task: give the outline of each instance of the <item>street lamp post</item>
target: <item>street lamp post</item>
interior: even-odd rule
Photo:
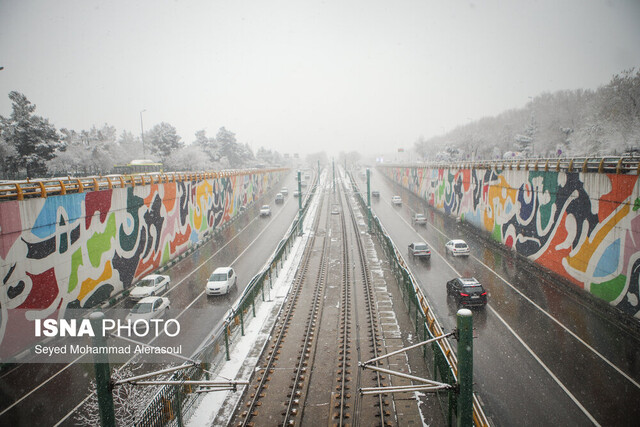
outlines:
[[[141,132],[142,149],[143,153],[143,157],[147,157],[146,156],[145,146],[144,137],[143,120],[142,113],[147,111],[144,109],[140,111]]]

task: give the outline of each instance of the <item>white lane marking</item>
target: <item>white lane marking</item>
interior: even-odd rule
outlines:
[[[581,410],[595,426],[601,426],[590,413],[564,385],[556,376],[532,350],[525,342],[491,306],[487,305],[487,306],[491,311],[507,328],[512,334],[545,370],[551,377]]]
[[[629,381],[638,388],[640,388],[640,384],[624,372],[594,348],[591,346],[549,313],[511,284],[491,268],[474,256],[472,257],[492,272],[506,284],[519,294],[526,300],[538,309],[572,336],[601,359]]]
[[[54,378],[80,359],[86,355],[81,355],[63,368],[58,371],[36,387],[31,390],[2,411],[0,415],[1,416],[15,406],[28,397],[36,391],[42,387]]]
[[[259,219],[259,217],[254,217],[250,222],[228,241],[213,254],[190,272],[190,273],[179,281],[165,293],[167,294],[174,289],[195,273],[207,263],[221,252],[228,245],[241,235],[253,222]],[[272,222],[276,220],[277,217],[281,215],[284,209],[282,209],[275,215],[271,219],[263,229],[245,250],[238,257],[232,261],[231,265],[235,264],[242,254],[244,254],[249,247],[260,237]],[[201,293],[195,298],[197,299],[203,294]]]
[[[230,240],[210,257],[202,263],[189,274],[179,281],[168,292],[176,287],[202,267],[206,263],[221,251],[244,231],[256,219],[255,217],[252,221]],[[270,224],[285,210],[281,209],[269,222],[250,244],[232,261],[230,265],[234,265],[237,261],[267,229]],[[92,392],[61,419],[56,423],[54,427],[59,425],[65,421],[68,418],[92,396],[96,392]],[[176,316],[176,318],[180,318],[205,292],[204,290],[199,294],[197,295],[191,303]],[[134,359],[132,357],[118,369],[118,371],[130,363]],[[54,377],[51,377],[31,392],[32,393]],[[65,369],[78,360],[76,359],[60,371],[58,373]],[[11,407],[4,410],[0,415],[10,409]],[[157,337],[149,342],[149,344],[156,340]],[[13,406],[19,402],[17,401],[11,406]]]
[[[62,424],[68,418],[78,409],[88,400],[90,399],[92,395],[96,394],[96,391],[93,391],[86,397],[77,405],[60,420],[53,426],[56,427]]]

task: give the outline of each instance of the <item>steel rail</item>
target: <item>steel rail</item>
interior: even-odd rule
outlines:
[[[337,186],[338,192],[338,199],[340,202],[341,213],[342,251],[343,265],[342,274],[343,276],[341,294],[342,303],[341,312],[341,317],[339,323],[342,327],[342,350],[342,354],[340,362],[339,397],[338,426],[344,426],[346,416],[345,411],[347,403],[347,376],[349,364],[349,350],[350,336],[349,332],[351,320],[352,301],[351,294],[351,284],[352,280],[350,272],[350,262],[347,229],[343,199],[340,186]]]
[[[242,424],[243,427],[248,426],[263,391],[268,380],[268,375],[274,364],[287,332],[288,326],[295,310],[297,301],[300,295],[302,288],[313,252],[312,248],[317,234],[313,232],[303,254],[301,266],[296,275],[294,282],[293,293],[289,293],[286,311],[272,350],[263,370],[262,376],[259,380],[253,395],[247,407]],[[312,229],[317,230],[320,215],[316,215]],[[320,200],[320,207],[323,204],[324,196]]]
[[[316,281],[313,293],[313,300],[309,311],[310,313],[305,329],[302,351],[300,355],[293,382],[292,390],[286,405],[285,417],[281,425],[286,426],[294,424],[290,417],[298,415],[301,419],[302,415],[293,410],[300,402],[306,400],[306,393],[302,394],[302,387],[308,392],[308,381],[305,383],[306,387],[300,385],[303,374],[308,364],[307,360],[311,355],[312,351],[311,347],[313,342],[314,347],[313,352],[315,355],[315,346],[318,341],[314,339],[316,326],[322,313],[324,292],[326,281],[326,273],[330,259],[330,244],[326,243],[329,239],[325,236],[323,243],[321,254],[321,258]],[[326,230],[330,221],[330,216],[328,214]],[[305,352],[310,353],[305,358]],[[330,204],[326,207],[330,208]],[[301,405],[303,409],[305,405]]]
[[[254,393],[248,405],[242,424],[243,427],[247,426],[254,415],[254,411],[257,406],[269,377],[269,373],[272,369],[285,337],[303,287],[309,267],[309,263],[313,254],[313,247],[316,237],[315,231],[311,236],[303,255],[301,266],[296,275],[294,282],[293,293],[289,293],[285,315],[274,343],[273,348],[263,370],[262,376],[259,380]],[[312,227],[314,231],[318,229],[318,224],[320,221],[320,215],[316,215]],[[319,205],[322,206],[324,202],[324,197],[321,197]]]
[[[362,281],[365,294],[365,306],[367,311],[368,325],[372,335],[372,348],[373,358],[379,358],[378,339],[378,329],[376,324],[377,314],[374,309],[375,302],[371,287],[372,287],[366,255],[361,236],[357,231],[359,229],[354,209],[351,203],[347,203],[349,210],[351,221],[355,231],[356,239],[357,252],[362,268]],[[378,403],[381,425],[386,426],[383,394],[378,394]],[[356,406],[357,410],[354,417],[356,419],[355,423],[359,424],[359,417],[362,401],[358,393],[356,393]],[[376,372],[376,382],[378,387],[382,387],[382,381],[380,373]],[[347,197],[346,184],[343,180],[343,187],[345,187],[345,197]],[[360,378],[360,372],[357,377]]]

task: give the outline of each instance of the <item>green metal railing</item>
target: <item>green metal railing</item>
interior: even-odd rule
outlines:
[[[407,267],[406,262],[384,228],[378,217],[371,212],[354,179],[350,176],[352,188],[363,211],[370,212],[371,224],[371,232],[376,235],[390,263],[391,268],[400,288],[403,299],[408,309],[410,317],[413,321],[416,333],[423,341],[444,335],[442,328],[433,313],[432,309],[417,283],[415,278]],[[430,346],[423,347],[423,357],[427,365],[432,367],[434,380],[453,385],[458,384],[458,361],[455,353],[446,338],[434,341]],[[438,396],[445,418],[451,426],[457,410],[457,391],[439,391]],[[473,421],[476,426],[488,426],[489,423],[475,394],[473,400]]]
[[[179,381],[208,379],[206,371],[214,371],[230,359],[231,346],[245,334],[245,322],[255,316],[260,304],[268,299],[275,279],[278,275],[290,253],[295,240],[298,236],[298,223],[304,220],[311,201],[317,189],[317,178],[304,201],[301,216],[296,218],[276,249],[271,259],[261,271],[253,277],[234,306],[215,329],[210,339],[204,343],[190,358],[201,364],[173,374],[171,380]],[[182,426],[185,421],[195,409],[195,403],[199,400],[189,385],[168,385],[160,388],[154,398],[149,404],[136,425],[142,427],[175,426]]]

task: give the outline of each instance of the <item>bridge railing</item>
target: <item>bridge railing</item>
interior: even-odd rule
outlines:
[[[385,167],[443,168],[468,169],[520,170],[579,172],[627,174],[640,175],[640,156],[608,156],[606,157],[541,158],[509,159],[465,161],[431,162],[400,164],[392,163],[379,165]]]
[[[317,189],[317,177],[303,201],[302,216],[293,222],[264,268],[254,276],[241,295],[224,317],[213,329],[213,334],[189,357],[201,364],[172,375],[171,380],[179,381],[209,379],[207,374],[220,368],[229,359],[233,344],[245,334],[245,322],[256,315],[256,310],[268,299],[274,281],[277,277],[290,253],[298,233],[298,222],[304,220],[311,201]],[[136,425],[142,427],[155,427],[181,425],[194,412],[198,399],[206,393],[193,393],[193,389],[184,385],[168,385],[160,388],[153,399],[147,406]]]
[[[380,242],[387,257],[402,292],[403,299],[408,308],[409,315],[414,321],[414,325],[417,335],[423,340],[431,339],[442,336],[444,332],[425,296],[419,286],[415,278],[409,269],[403,256],[391,239],[377,216],[371,213],[371,229]],[[430,347],[424,347],[423,357],[428,366],[434,366],[434,379],[453,385],[457,384],[457,356],[449,342],[445,338],[433,342]],[[456,414],[457,400],[456,391],[438,392],[443,408],[448,408],[447,412],[443,414],[449,425],[453,425],[453,418]],[[474,393],[473,404],[473,418],[476,426],[488,426],[489,422],[476,395]],[[360,205],[364,212],[368,211],[367,204],[354,179],[350,176],[352,188]]]
[[[237,169],[212,172],[182,172],[160,173],[146,173],[126,175],[112,175],[85,177],[64,177],[15,181],[0,181],[0,201],[7,200],[23,200],[27,198],[44,198],[55,195],[61,195],[111,189],[177,182],[187,182],[235,176],[240,176],[261,173],[277,172],[288,170],[285,168],[277,168],[273,169]]]

